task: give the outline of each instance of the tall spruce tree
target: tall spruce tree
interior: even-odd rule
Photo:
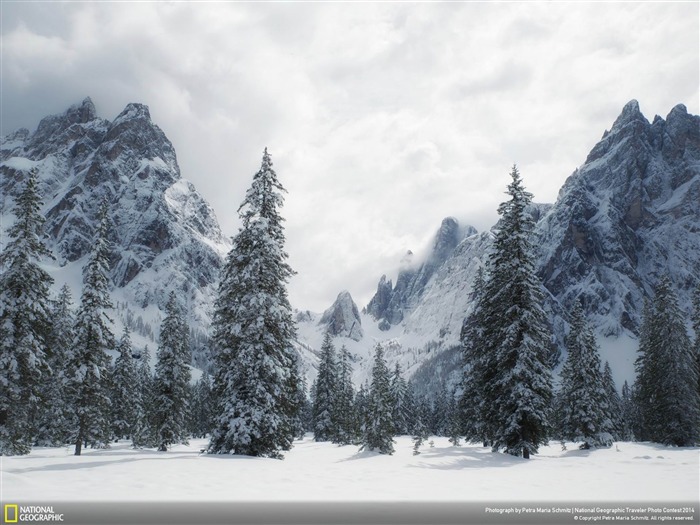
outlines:
[[[109,397],[109,372],[110,360],[107,351],[115,348],[115,340],[110,327],[112,321],[106,312],[113,307],[109,295],[109,248],[108,233],[109,229],[108,206],[105,200],[101,205],[98,215],[99,223],[91,254],[83,272],[83,288],[80,307],[76,317],[75,337],[67,371],[68,377],[67,385],[75,418],[75,426],[72,434],[75,445],[75,455],[80,455],[84,442],[96,446],[106,446],[109,441],[111,429],[109,424],[111,403]]]
[[[487,362],[485,352],[486,346],[483,341],[485,323],[484,318],[486,271],[484,267],[480,265],[475,276],[470,297],[474,306],[472,311],[464,321],[460,338],[462,346],[462,372],[461,395],[458,401],[457,408],[461,431],[468,441],[482,441],[485,447],[490,440],[485,423],[485,416],[486,408],[483,395],[486,383],[490,377],[487,373]]]
[[[396,435],[407,435],[411,430],[411,424],[413,417],[413,409],[408,384],[403,377],[400,365],[397,362],[391,379],[390,390],[393,403],[393,414],[392,414]]]
[[[689,446],[696,444],[700,438],[700,395],[698,391],[698,379],[697,358],[686,331],[685,322],[669,278],[664,275],[657,284],[653,303],[646,313],[640,335],[639,357],[636,361],[639,403],[642,421],[643,438],[668,445]]]
[[[260,170],[254,175],[253,182],[239,210],[242,226],[235,238],[223,268],[213,322],[215,361],[214,387],[217,403],[215,426],[209,447],[209,453],[252,455],[281,458],[281,451],[291,449],[300,408],[299,399],[300,380],[293,346],[295,327],[285,285],[294,272],[286,261],[288,256],[284,249],[283,219],[279,213],[285,191],[272,167],[272,160],[265,149]]]
[[[343,344],[340,351],[340,360],[338,364],[338,387],[336,401],[334,405],[335,415],[334,417],[337,422],[338,429],[338,433],[334,442],[342,445],[346,445],[355,442],[357,435],[355,422],[354,405],[354,389],[352,381],[352,371],[350,363],[350,353]]]
[[[213,400],[211,378],[207,371],[204,371],[203,375],[196,384],[194,392],[194,400],[192,412],[193,427],[192,432],[193,436],[198,437],[205,437],[210,434],[213,426],[212,411]]]
[[[390,374],[385,361],[383,349],[378,343],[375,350],[375,357],[372,372],[372,379],[367,400],[367,411],[364,424],[361,446],[361,450],[376,450],[382,454],[394,454],[393,437],[395,433],[392,414],[394,406],[390,389]]]
[[[112,434],[115,439],[131,438],[138,414],[138,404],[140,395],[138,382],[134,380],[137,376],[137,364],[133,357],[133,349],[129,329],[125,327],[121,338],[117,346],[118,355],[115,361],[111,382],[112,392],[111,396],[112,410]]]
[[[636,408],[632,394],[632,390],[626,380],[623,384],[621,392],[622,428],[620,439],[626,441],[631,441],[635,439],[634,435],[634,431],[636,416]]]
[[[624,423],[623,420],[623,412],[622,401],[614,381],[611,368],[608,361],[606,361],[603,368],[602,379],[603,387],[606,397],[607,410],[605,423],[607,432],[609,432],[614,440],[618,440],[622,439]]]
[[[49,289],[54,280],[38,265],[43,259],[52,257],[43,239],[44,218],[40,212],[42,206],[36,174],[31,173],[21,193],[17,198],[13,210],[15,221],[7,232],[8,241],[0,257],[1,272],[0,277],[0,455],[28,454],[36,433],[36,425],[40,410],[45,407],[42,397],[42,383],[48,380],[51,370],[48,364],[47,344],[51,327]]]
[[[189,331],[181,309],[173,292],[171,292],[165,310],[166,316],[161,325],[154,384],[155,406],[155,427],[157,435],[157,446],[160,451],[166,451],[171,445],[181,443],[186,444],[188,435],[187,423],[189,406],[189,384],[191,376],[189,365],[191,358],[189,343]]]
[[[581,305],[577,301],[571,314],[571,328],[566,340],[568,356],[561,373],[561,386],[556,399],[559,427],[556,432],[562,440],[581,442],[581,448],[587,449],[593,446],[610,445],[612,440],[608,397],[604,384],[597,344],[591,328],[587,323]]]
[[[52,327],[50,331],[48,361],[51,371],[47,380],[42,383],[43,397],[46,401],[39,420],[39,425],[36,443],[41,446],[60,446],[67,442],[72,426],[72,413],[66,393],[67,380],[66,375],[67,367],[74,337],[74,317],[72,295],[69,287],[64,284],[60,291],[58,298],[53,302],[51,310]]]
[[[150,353],[147,345],[143,350],[137,354],[137,367],[134,397],[135,395],[136,414],[134,418],[134,425],[132,429],[132,446],[138,449],[154,445],[156,441],[154,426],[155,419],[154,414],[155,403],[154,382],[150,362]]]
[[[337,366],[334,346],[330,335],[327,331],[324,337],[322,345],[317,379],[315,384],[314,401],[312,408],[313,428],[315,441],[328,441],[333,440],[337,437],[338,429],[336,402],[339,391],[338,387]]]
[[[483,385],[482,415],[484,432],[492,442],[492,449],[527,458],[538,450],[539,445],[546,444],[549,424],[549,408],[552,395],[552,381],[547,352],[550,347],[551,335],[543,308],[543,295],[540,282],[535,273],[532,243],[531,239],[534,223],[529,209],[533,196],[525,190],[518,169],[514,166],[510,174],[512,179],[507,192],[510,198],[499,206],[500,219],[489,259],[489,278],[484,287],[483,298],[480,305],[478,342],[483,356],[480,360],[478,384]]]

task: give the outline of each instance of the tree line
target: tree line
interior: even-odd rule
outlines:
[[[296,331],[285,285],[294,273],[288,265],[282,215],[284,193],[267,150],[238,211],[242,224],[223,265],[214,313],[211,338],[212,376],[205,372],[197,384],[191,384],[191,334],[174,293],[169,297],[160,331],[155,371],[151,371],[148,349],[134,349],[127,329],[116,342],[109,313],[109,224],[107,203],[101,205],[92,251],[83,270],[83,291],[76,312],[66,285],[55,300],[49,294],[53,280],[38,263],[51,255],[44,242],[36,175],[31,175],[15,204],[15,223],[8,231],[8,242],[0,257],[0,454],[26,454],[33,445],[73,444],[78,455],[84,446],[103,447],[116,439],[129,438],[135,447],[155,447],[162,451],[193,436],[210,438],[205,452],[280,458],[304,432],[313,432],[315,439],[392,454],[395,435],[413,435],[415,454],[430,435],[445,435],[457,446],[462,439],[527,458],[551,439],[579,442],[585,448],[610,445],[614,440],[649,440],[676,446],[695,445],[700,439],[700,290],[695,294],[692,341],[670,279],[662,276],[644,312],[634,385],[624,385],[619,396],[609,364],[602,365],[596,340],[579,301],[574,302],[559,385],[554,385],[552,334],[543,305],[544,291],[534,269],[532,202],[515,165],[494,233],[493,248],[472,286],[473,312],[464,320],[462,335],[462,380],[449,392],[446,387],[430,400],[416,396],[398,364],[390,372],[381,345],[376,346],[370,382],[354,389],[350,354],[344,346],[337,352],[328,333],[321,346],[317,377],[308,394],[294,347]],[[118,354],[112,364],[108,351]]]

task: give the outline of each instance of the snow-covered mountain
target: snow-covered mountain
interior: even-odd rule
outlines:
[[[674,107],[665,120],[657,116],[651,123],[641,114],[637,101],[631,101],[577,170],[566,181],[555,204],[534,204],[531,210],[536,223],[537,268],[546,292],[546,308],[556,337],[555,345],[562,349],[569,310],[575,300],[582,298],[588,317],[597,330],[604,359],[610,359],[618,382],[632,379],[635,339],[639,327],[643,305],[661,274],[668,274],[677,288],[682,307],[690,313],[691,293],[700,281],[700,117],[688,114],[684,105]],[[454,218],[445,218],[436,234],[431,251],[423,262],[404,258],[396,283],[382,275],[376,293],[364,310],[363,328],[371,337],[354,345],[367,367],[372,346],[383,340],[393,349],[386,353],[389,363],[398,362],[426,389],[448,378],[459,362],[458,342],[462,322],[472,309],[471,286],[478,268],[487,260],[492,241],[491,232],[478,232],[470,226],[460,226]],[[357,378],[368,377],[359,372]]]
[[[62,277],[79,275],[85,256],[89,253],[96,225],[95,217],[102,200],[106,199],[110,208],[112,250],[110,272],[116,298],[134,309],[163,309],[170,291],[175,291],[186,306],[193,326],[208,326],[220,266],[230,245],[222,234],[213,210],[191,183],[181,177],[174,148],[160,128],[152,122],[148,108],[141,104],[130,104],[111,122],[97,116],[94,104],[87,97],[83,102],[70,108],[63,114],[44,118],[33,134],[24,128],[3,138],[0,147],[0,188],[3,216],[11,210],[13,196],[19,191],[28,172],[35,169],[39,175],[47,221],[45,227],[59,270],[53,273],[60,287]],[[79,282],[73,282],[75,296],[80,293]]]
[[[79,272],[92,241],[97,210],[103,198],[109,201],[113,244],[111,268],[115,299],[131,310],[146,309],[146,320],[155,318],[172,290],[187,304],[192,326],[208,327],[219,270],[230,245],[221,232],[213,210],[189,182],[181,177],[173,145],[151,120],[147,106],[131,103],[111,122],[98,117],[90,98],[61,114],[43,119],[34,133],[23,129],[2,138],[0,145],[0,215],[9,219],[12,200],[30,169],[39,172],[47,219],[46,230],[57,261],[50,269],[59,286],[72,277],[76,297],[80,290]],[[530,210],[536,222],[537,267],[547,295],[546,307],[559,347],[567,330],[566,313],[577,298],[583,298],[588,316],[598,330],[604,359],[610,359],[617,380],[630,379],[642,306],[660,275],[667,272],[678,290],[682,307],[689,312],[691,292],[700,280],[700,119],[678,104],[665,119],[646,120],[633,100],[562,187],[555,204],[534,204]],[[321,341],[327,330],[351,352],[356,386],[368,379],[375,343],[382,342],[390,367],[397,363],[426,390],[451,377],[459,362],[458,342],[462,323],[472,308],[471,286],[477,270],[487,260],[493,236],[448,217],[441,222],[427,256],[420,261],[409,251],[395,280],[382,275],[373,298],[361,312],[347,290],[323,313],[297,312],[298,350],[309,385],[314,378]]]

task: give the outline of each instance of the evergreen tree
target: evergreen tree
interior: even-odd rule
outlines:
[[[28,454],[36,433],[38,411],[43,405],[41,386],[50,374],[47,352],[47,341],[51,327],[49,288],[54,280],[38,264],[43,259],[52,257],[43,239],[43,225],[45,220],[40,211],[43,204],[40,198],[36,173],[32,173],[21,193],[17,198],[13,210],[16,220],[7,232],[8,241],[0,257],[1,272],[0,277],[0,455]]]
[[[274,172],[269,154],[265,149],[261,166],[239,210],[243,226],[233,240],[233,245],[224,266],[213,320],[215,356],[214,390],[217,401],[215,427],[209,447],[209,453],[230,453],[256,456],[281,457],[280,451],[291,449],[300,408],[300,383],[294,347],[295,327],[285,285],[294,272],[286,262],[288,256],[284,249],[283,219],[277,210],[282,206],[284,189]]]
[[[436,397],[435,397],[432,410],[431,425],[430,427],[432,434],[443,437],[448,435],[451,424],[451,418],[449,402],[449,394],[446,386],[444,383],[443,385]]]
[[[189,365],[191,357],[188,341],[189,330],[174,294],[171,292],[166,308],[166,316],[161,325],[154,384],[155,400],[155,417],[158,449],[165,452],[172,444],[187,443],[187,421],[189,406],[189,384],[191,376]]]
[[[72,419],[73,416],[66,393],[66,372],[74,336],[73,328],[75,323],[74,314],[72,310],[72,295],[68,286],[64,285],[61,289],[57,300],[53,302],[51,312],[52,326],[49,339],[48,363],[51,371],[47,380],[42,383],[42,396],[45,401],[45,407],[40,416],[38,434],[36,443],[41,446],[60,446],[68,441],[70,431],[74,426]]]
[[[613,440],[618,440],[622,439],[624,423],[623,422],[623,414],[622,401],[616,387],[609,363],[606,360],[602,376],[603,388],[605,393],[607,409],[606,416],[607,431],[611,434]]]
[[[461,387],[462,392],[457,406],[461,432],[469,442],[482,441],[486,447],[490,439],[485,425],[486,409],[483,394],[485,386],[489,379],[485,351],[487,347],[483,341],[484,331],[485,298],[484,294],[486,283],[486,272],[483,266],[479,266],[472,286],[471,299],[474,307],[471,313],[464,321],[461,334],[463,372]]]
[[[98,213],[99,223],[93,249],[83,273],[83,288],[80,307],[76,317],[75,338],[68,366],[68,389],[75,416],[76,427],[73,432],[75,447],[75,455],[80,455],[84,442],[96,446],[106,446],[110,437],[110,428],[109,419],[110,407],[108,374],[111,361],[106,351],[114,349],[115,341],[110,326],[112,322],[106,312],[113,307],[109,295],[109,245],[108,236],[109,224],[107,203],[103,202]]]
[[[636,409],[631,389],[626,380],[623,384],[621,397],[622,429],[620,439],[626,441],[630,441],[634,440],[634,431],[636,416]]]
[[[318,373],[315,385],[314,403],[312,410],[314,437],[315,441],[326,441],[335,440],[338,434],[338,424],[334,417],[337,413],[335,405],[338,392],[338,382],[336,366],[335,349],[330,335],[327,331],[322,344]]]
[[[134,392],[135,402],[135,411],[134,424],[132,430],[132,444],[134,448],[141,448],[155,445],[156,437],[154,429],[155,425],[155,408],[154,381],[151,370],[150,361],[150,353],[147,345],[137,358],[136,387]]]
[[[342,345],[340,353],[340,361],[338,365],[338,381],[336,401],[334,405],[335,413],[334,417],[337,422],[338,428],[338,434],[334,442],[342,445],[346,445],[355,442],[357,435],[355,422],[354,405],[354,389],[352,381],[352,371],[350,363],[350,355],[346,347]]]
[[[592,331],[586,321],[581,305],[577,302],[571,314],[571,328],[566,340],[568,356],[561,373],[561,387],[557,397],[559,420],[558,435],[563,440],[582,442],[581,448],[589,448],[593,446],[610,445],[612,441],[608,396],[606,392],[600,368],[600,360],[596,341]]]
[[[402,376],[400,364],[396,363],[394,371],[391,380],[390,390],[393,403],[393,407],[392,416],[396,435],[404,435],[409,433],[412,419],[412,413],[411,400],[409,396],[409,391],[408,384]]]
[[[369,395],[368,392],[369,388],[366,384],[362,384],[355,397],[354,410],[354,430],[356,437],[356,442],[361,445],[362,441],[362,437],[364,434],[365,424],[368,414],[368,399]]]
[[[640,336],[640,354],[636,362],[639,391],[638,399],[642,420],[642,429],[644,438],[667,445],[692,446],[700,440],[700,394],[698,390],[698,378],[697,359],[685,327],[685,321],[678,305],[678,301],[668,277],[662,277],[656,288],[653,304],[646,313]]]
[[[193,417],[193,425],[192,434],[196,437],[205,437],[210,434],[213,426],[212,409],[213,401],[211,379],[207,371],[204,371],[203,375],[197,383],[194,390],[192,415]]]
[[[112,388],[111,400],[112,404],[112,432],[115,439],[130,438],[138,415],[137,405],[140,395],[138,383],[134,381],[137,376],[136,363],[134,359],[129,329],[125,327],[121,338],[117,346],[118,355],[115,361],[111,382]]]
[[[375,351],[375,358],[372,373],[372,380],[367,401],[367,413],[364,426],[361,446],[361,450],[377,450],[382,454],[392,454],[394,450],[392,437],[395,433],[392,417],[393,405],[390,387],[390,374],[383,356],[384,352],[381,345],[377,344]]]
[[[501,216],[489,260],[490,274],[479,307],[478,321],[480,334],[477,339],[480,349],[478,384],[483,385],[481,408],[483,434],[489,437],[494,451],[499,450],[529,458],[530,453],[536,453],[540,444],[546,444],[549,424],[549,409],[552,395],[551,374],[548,362],[551,335],[543,308],[543,295],[540,282],[535,273],[533,251],[531,239],[534,222],[529,212],[532,195],[524,190],[518,169],[514,166],[511,172],[512,181],[508,187],[509,200],[500,205],[498,211]]]

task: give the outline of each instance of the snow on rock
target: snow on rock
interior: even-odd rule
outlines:
[[[58,263],[62,265],[76,265],[91,249],[98,207],[104,198],[110,204],[111,236],[110,278],[121,297],[135,308],[147,309],[152,304],[163,308],[171,291],[175,291],[189,312],[189,321],[193,326],[208,327],[219,270],[230,245],[222,234],[212,208],[188,181],[182,179],[173,146],[159,127],[153,123],[147,105],[130,104],[111,122],[98,117],[93,102],[88,98],[61,114],[44,118],[34,133],[18,132],[10,136],[11,141],[3,140],[0,152],[0,193],[8,197],[3,202],[3,211],[7,211],[30,169],[36,169],[39,175],[47,220],[45,227]]]
[[[331,307],[323,313],[320,323],[326,326],[327,331],[334,336],[343,335],[355,341],[360,341],[363,337],[364,333],[361,325],[361,321],[359,311],[349,292],[346,290],[340,293]]]

